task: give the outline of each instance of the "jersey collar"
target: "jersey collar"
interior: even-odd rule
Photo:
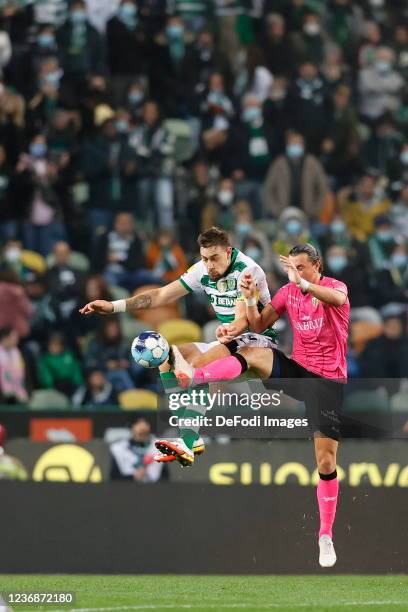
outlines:
[[[231,256],[231,260],[230,264],[228,268],[224,274],[223,277],[227,276],[231,271],[238,255],[238,249],[234,248],[232,250]]]

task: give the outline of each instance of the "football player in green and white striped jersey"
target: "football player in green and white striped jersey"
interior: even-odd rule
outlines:
[[[256,282],[258,307],[260,310],[271,301],[265,273],[256,262],[231,246],[227,232],[217,227],[212,227],[198,237],[201,259],[176,281],[158,289],[154,289],[130,298],[113,302],[98,300],[89,303],[79,311],[84,315],[92,313],[108,314],[161,306],[177,300],[191,292],[204,292],[212,306],[220,324],[216,331],[216,340],[211,343],[194,343],[183,345],[178,347],[184,358],[195,367],[206,365],[215,360],[235,353],[244,346],[263,348],[276,347],[277,333],[272,327],[261,334],[249,332],[245,301],[242,297],[239,287],[244,274],[250,273]],[[203,450],[197,431],[191,429],[181,433],[182,441],[188,451],[185,465],[191,464],[194,457],[192,451]],[[172,368],[172,352],[170,352],[169,359],[160,366],[160,376],[165,390],[175,391],[179,386]],[[229,332],[231,323],[234,327],[233,341]],[[205,407],[197,407],[195,417],[200,409],[205,411]],[[184,459],[177,454],[177,459],[182,463]],[[193,413],[193,409],[188,410]]]

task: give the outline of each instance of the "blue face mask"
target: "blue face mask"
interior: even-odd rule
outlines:
[[[331,230],[333,234],[340,234],[345,233],[346,229],[346,226],[344,222],[340,221],[334,221],[331,225]]]
[[[376,234],[377,238],[382,242],[388,242],[392,240],[393,238],[392,232],[387,230],[380,230],[376,232]]]
[[[182,26],[178,25],[171,25],[166,27],[166,34],[170,40],[176,40],[180,39],[183,35],[184,31]]]
[[[261,258],[262,254],[261,250],[258,247],[252,246],[250,247],[249,247],[245,250],[245,254],[252,259],[258,263]]]
[[[82,24],[86,22],[87,16],[85,11],[81,9],[74,9],[76,10],[72,11],[70,16],[73,23],[76,24]]]
[[[287,233],[293,235],[297,235],[301,233],[302,229],[302,225],[298,220],[294,219],[288,221],[286,225],[286,229]]]
[[[345,256],[341,255],[332,255],[327,258],[327,263],[330,269],[334,272],[339,272],[343,270],[347,265],[347,259]]]
[[[408,165],[408,150],[405,150],[401,152],[400,156],[400,160],[404,165]]]
[[[253,106],[254,107],[248,107],[244,109],[242,116],[244,122],[251,123],[261,118],[262,114],[261,108],[257,107]]]
[[[50,34],[40,34],[38,37],[38,45],[43,48],[47,48],[53,46],[55,42],[55,38],[54,35]]]
[[[115,123],[117,131],[122,134],[126,133],[128,130],[128,123],[126,120],[120,119],[115,122]]]
[[[298,158],[302,156],[304,152],[304,148],[302,145],[295,143],[291,143],[293,144],[289,144],[286,148],[286,151],[287,155],[291,158]]]
[[[141,92],[130,92],[128,96],[129,103],[132,105],[139,105],[144,99],[144,94]]]
[[[385,74],[389,72],[391,68],[391,63],[385,60],[378,60],[375,65],[378,72],[382,74]]]
[[[243,235],[248,234],[251,230],[251,225],[250,223],[242,222],[241,223],[237,223],[236,228],[237,233],[241,235]]]
[[[30,144],[30,154],[34,157],[40,158],[45,156],[47,149],[46,145],[43,143],[39,142],[35,142]]]
[[[119,14],[124,17],[135,17],[137,12],[136,7],[133,3],[132,3],[127,2],[122,4],[119,8]]]
[[[58,71],[54,71],[49,73],[44,76],[44,82],[49,84],[55,87],[58,87],[59,85],[60,80],[61,76],[59,72]]]
[[[391,262],[394,267],[401,268],[405,268],[407,264],[408,260],[407,255],[404,253],[394,253],[391,258]]]

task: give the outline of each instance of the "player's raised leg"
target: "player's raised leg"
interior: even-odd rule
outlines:
[[[249,368],[253,369],[255,374],[262,378],[268,378],[272,371],[274,354],[271,349],[247,347],[239,350],[236,354],[225,357],[198,368],[195,368],[185,360],[183,356],[177,348],[173,346],[174,364],[174,368],[175,374],[181,386],[186,388],[192,384],[202,384],[208,382],[212,382],[226,380],[232,380],[238,377]]]
[[[332,531],[336,513],[339,486],[336,468],[336,459],[338,442],[317,432],[314,439],[316,460],[319,476],[319,480],[317,488],[317,495],[320,518],[319,541],[319,562],[322,567],[332,567],[336,562],[336,555],[332,538]]]

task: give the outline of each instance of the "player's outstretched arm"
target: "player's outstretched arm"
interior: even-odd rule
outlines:
[[[112,302],[101,300],[96,300],[87,304],[78,311],[82,314],[87,315],[94,313],[105,315],[109,314],[142,309],[147,308],[155,308],[175,301],[189,293],[179,281],[175,281],[163,287],[147,291],[132,297],[125,300],[119,300]]]
[[[273,307],[269,304],[266,305],[260,313],[258,310],[256,295],[256,284],[251,274],[248,273],[243,276],[241,283],[241,290],[245,299],[247,317],[251,330],[257,333],[261,333],[276,322],[280,316]]]

